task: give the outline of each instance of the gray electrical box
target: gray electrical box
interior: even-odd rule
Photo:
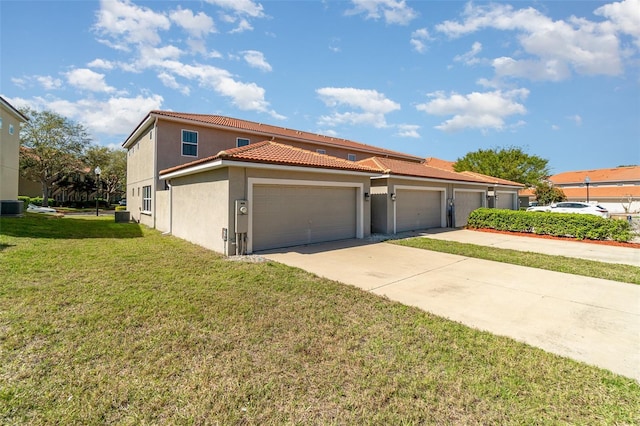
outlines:
[[[235,233],[248,233],[248,221],[249,217],[248,212],[248,204],[247,200],[235,200]]]

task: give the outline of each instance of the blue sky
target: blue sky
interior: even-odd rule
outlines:
[[[613,2],[587,1],[483,2],[378,0],[326,1],[218,0],[186,1],[83,0],[61,1],[0,0],[0,94],[15,106],[52,110],[86,126],[97,144],[118,147],[146,114],[153,109],[218,114],[345,138],[411,154],[454,161],[472,150],[519,146],[528,153],[548,159],[552,173],[640,163],[640,0]]]

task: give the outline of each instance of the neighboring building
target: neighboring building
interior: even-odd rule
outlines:
[[[122,145],[127,151],[127,209],[138,222],[226,254],[242,253],[333,240],[365,237],[374,232],[392,233],[432,227],[463,226],[470,212],[477,207],[497,205],[516,210],[520,184],[477,174],[456,173],[428,166],[422,158],[351,141],[220,116],[152,111],[138,126]]]
[[[0,215],[7,216],[12,216],[21,215],[23,211],[23,203],[18,200],[19,164],[20,134],[20,130],[21,124],[28,121],[28,118],[21,113],[4,99],[0,96]]]
[[[640,166],[627,166],[623,167],[588,170],[564,172],[549,177],[548,181],[563,191],[569,201],[589,202],[603,206],[613,214],[636,213],[640,212]],[[521,196],[525,196],[532,200],[536,200],[532,189],[521,190]]]

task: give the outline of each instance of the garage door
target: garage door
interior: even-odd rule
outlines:
[[[344,239],[356,238],[356,189],[351,187],[298,186],[292,185],[255,185],[253,192],[253,213],[252,242],[254,251]]]
[[[514,193],[506,192],[498,192],[497,194],[498,196],[496,206],[499,209],[513,209],[514,199]]]
[[[437,227],[441,227],[441,191],[409,190],[402,190],[397,190],[396,211],[396,231],[399,232]]]
[[[480,192],[460,191],[456,191],[454,196],[455,198],[455,227],[461,227],[466,225],[470,213],[474,210],[483,206],[482,202],[484,193]]]

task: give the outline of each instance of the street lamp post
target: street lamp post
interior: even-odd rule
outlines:
[[[589,191],[590,179],[587,175],[584,180],[585,186],[586,184],[587,196],[587,202],[588,204],[590,199],[589,196]]]
[[[95,199],[96,197],[96,216],[99,216],[99,202],[98,197],[100,185],[100,177],[101,171],[100,166],[96,167],[94,171],[97,178],[96,194]]]

